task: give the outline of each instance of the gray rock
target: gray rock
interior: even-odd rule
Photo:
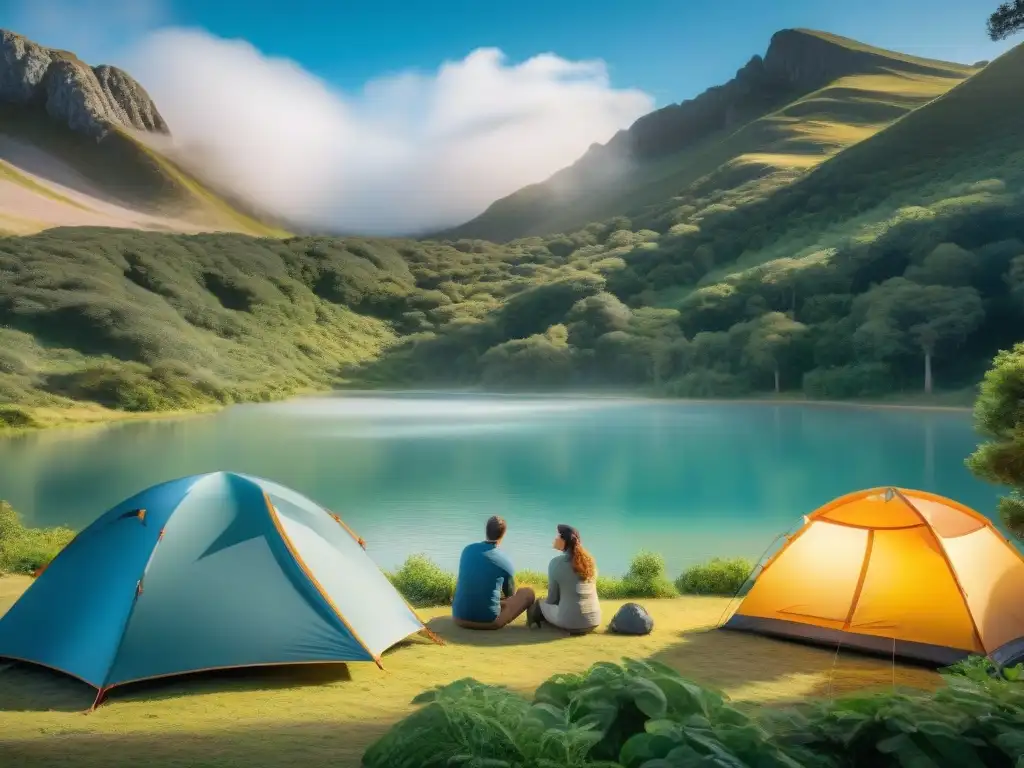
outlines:
[[[71,53],[47,48],[8,30],[0,30],[0,102],[20,104],[38,104],[44,107],[48,115],[74,131],[99,139],[116,127],[165,134],[169,133],[168,127],[149,95],[141,85],[122,70],[105,65],[91,68]]]
[[[653,618],[649,614],[642,606],[636,603],[627,603],[618,610],[610,622],[609,629],[614,633],[633,635],[647,635],[653,630],[654,624]]]

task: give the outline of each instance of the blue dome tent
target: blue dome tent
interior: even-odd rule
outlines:
[[[268,665],[372,661],[381,666],[381,653],[410,635],[426,630],[422,622],[364,550],[363,542],[337,517],[300,494],[267,480],[236,473],[219,472],[192,476],[156,485],[120,503],[80,533],[52,562],[0,621],[0,657],[44,666],[71,675],[98,689],[95,707],[111,688],[133,682],[206,670]]]

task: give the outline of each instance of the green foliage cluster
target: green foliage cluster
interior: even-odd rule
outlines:
[[[708,562],[693,566],[682,573],[675,581],[675,587],[682,594],[713,595],[733,596],[738,594],[753,573],[755,565],[752,561],[742,558],[734,558],[728,559],[714,558]]]
[[[615,600],[649,598],[670,598],[685,594],[733,596],[739,591],[752,571],[754,564],[744,559],[713,559],[707,563],[694,566],[684,571],[673,583],[668,575],[665,559],[658,553],[640,552],[633,558],[627,571],[623,576],[599,575],[597,583],[598,596],[603,599]],[[404,597],[415,607],[451,605],[454,595],[456,576],[444,570],[425,555],[411,555],[400,568],[388,574],[390,580]],[[517,585],[529,585],[541,591],[546,590],[548,582],[547,574],[539,571],[518,571],[515,576]]]
[[[25,527],[18,515],[9,504],[0,499],[0,574],[30,574],[49,563],[74,537],[74,532],[62,527],[39,529]]]
[[[398,570],[387,574],[390,581],[413,607],[425,607],[451,605],[454,598],[456,583],[455,575],[445,571],[425,555],[411,555]]]
[[[937,768],[1014,768],[1024,752],[1024,685],[1004,679],[949,673],[946,686],[933,694],[896,692],[852,697],[785,708],[739,709],[724,694],[701,687],[664,664],[625,659],[622,665],[598,663],[582,674],[556,674],[537,689],[532,702],[507,690],[465,679],[420,695],[413,701],[423,707],[396,725],[364,753],[365,768],[428,768],[457,765],[497,768],[696,768],[703,765],[736,768],[827,768],[933,766]]]
[[[966,462],[969,467],[978,477],[1010,489],[1010,493],[1002,498],[999,506],[1002,519],[1007,528],[1024,541],[1024,343],[1018,343],[1013,348],[1000,352],[995,358],[992,368],[986,373],[975,408],[975,420],[978,431],[989,438]]]
[[[679,596],[667,574],[665,560],[660,554],[642,551],[633,558],[627,571],[621,578],[598,575],[597,589],[599,597],[606,599],[656,598],[666,598]]]

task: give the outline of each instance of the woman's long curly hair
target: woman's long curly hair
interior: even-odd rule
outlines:
[[[568,526],[559,526],[559,533],[566,544],[565,551],[569,556],[573,570],[583,582],[589,582],[595,578],[596,570],[596,564],[594,558],[582,545],[578,532]]]

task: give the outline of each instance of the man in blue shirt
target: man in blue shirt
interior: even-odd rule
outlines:
[[[535,600],[534,591],[528,587],[515,589],[514,568],[510,560],[498,548],[508,527],[501,517],[493,516],[486,522],[486,541],[467,545],[461,555],[452,611],[454,622],[460,626],[472,629],[500,629],[528,610]]]

